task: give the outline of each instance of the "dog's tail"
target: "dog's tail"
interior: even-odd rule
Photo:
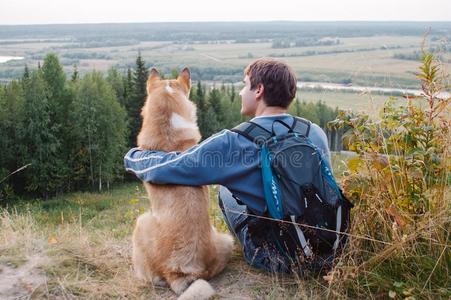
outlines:
[[[208,282],[202,279],[197,279],[176,299],[181,300],[198,300],[208,299],[215,295],[216,292]]]

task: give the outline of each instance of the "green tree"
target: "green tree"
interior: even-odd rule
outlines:
[[[107,71],[107,75],[106,79],[108,83],[112,86],[117,98],[119,102],[122,106],[125,106],[126,88],[126,82],[123,77],[116,68],[112,67]]]
[[[217,119],[217,118],[216,114],[214,110],[210,105],[207,110],[205,115],[205,119],[209,121],[204,125],[206,125],[203,130],[202,137],[207,138],[221,130],[221,125]]]
[[[179,73],[177,69],[172,69],[171,72],[170,77],[168,78],[172,79],[176,79],[178,77]]]
[[[146,86],[148,75],[148,71],[142,58],[141,54],[139,52],[136,62],[136,68],[133,73],[132,82],[132,88],[130,97],[126,107],[128,112],[130,127],[130,131],[129,146],[136,146],[136,139],[140,129],[141,125],[141,121],[140,112],[143,105],[144,105],[145,99],[147,95]]]
[[[78,80],[79,78],[79,74],[78,70],[77,65],[74,64],[73,67],[73,72],[71,77],[71,81],[74,82]]]
[[[127,111],[128,111],[127,106],[130,101],[132,93],[133,85],[133,81],[132,72],[130,68],[128,68],[126,74],[123,79],[124,85],[124,106],[125,106]]]
[[[24,71],[22,78],[23,81],[24,79],[24,81],[29,79],[30,75],[29,69],[27,64],[25,64]]]
[[[54,136],[58,143],[58,148],[56,151],[56,157],[54,157],[54,163],[57,167],[55,177],[55,185],[59,186],[63,189],[68,187],[71,170],[68,162],[70,159],[70,150],[73,139],[72,137],[73,129],[72,131],[73,124],[68,122],[70,109],[73,98],[71,93],[69,93],[66,82],[66,76],[57,56],[51,53],[45,57],[41,70],[43,78],[46,84],[46,94],[49,106],[50,121],[54,129]]]
[[[229,98],[231,103],[233,103],[237,95],[236,94],[235,88],[234,84],[231,84],[231,87],[228,93],[229,93]]]
[[[192,93],[192,99],[195,104],[196,104],[197,110],[197,121],[199,129],[203,139],[207,138],[209,130],[208,129],[207,109],[208,109],[207,104],[205,92],[205,90],[200,81],[198,81],[195,91],[195,93]]]
[[[46,55],[42,67],[42,78],[45,80],[47,88],[47,96],[50,102],[58,108],[64,106],[65,94],[66,77],[62,67],[57,56],[53,53]],[[58,117],[63,117],[62,115]]]
[[[224,109],[221,100],[221,94],[222,94],[220,90],[213,87],[210,91],[208,96],[208,100],[210,107],[211,107],[218,124],[218,128],[214,128],[213,131],[220,130],[221,128],[219,127],[224,126],[225,117],[224,113]]]
[[[127,130],[126,113],[117,100],[114,90],[108,82],[97,71],[87,75],[81,80],[73,110],[71,119],[77,120],[74,130],[76,134],[75,161],[75,172],[77,176],[77,180],[80,184],[87,183],[92,187],[97,186],[99,190],[102,190],[104,183],[108,185],[115,178],[122,174],[122,162],[121,158],[126,149]]]
[[[59,174],[58,165],[55,160],[60,144],[56,135],[58,131],[58,126],[52,122],[50,106],[47,95],[47,91],[46,84],[43,78],[42,72],[38,70],[31,73],[30,80],[26,83],[23,121],[20,128],[20,139],[22,147],[20,153],[21,161],[21,165],[32,164],[25,172],[26,182],[26,189],[30,191],[36,192],[46,198],[59,187],[57,175]]]
[[[317,124],[319,124],[319,119],[316,104],[312,102],[308,102],[304,101],[301,102],[297,99],[295,99],[288,109],[289,113],[309,120]]]
[[[0,154],[0,182],[0,200],[9,196],[12,186],[19,187],[23,172],[12,177],[7,180],[3,180],[5,177],[16,170],[21,167],[18,153],[21,146],[19,142],[20,128],[22,122],[24,101],[23,96],[23,86],[19,81],[15,80],[4,87],[0,86]]]

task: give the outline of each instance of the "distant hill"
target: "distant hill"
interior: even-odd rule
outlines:
[[[164,23],[128,23],[94,24],[52,25],[18,25],[12,26],[0,25],[0,39],[38,39],[69,38],[79,41],[91,40],[94,36],[98,40],[134,39],[142,41],[208,40],[265,39],[280,38],[331,36],[351,37],[379,35],[422,35],[431,27],[431,34],[451,34],[451,22],[301,22],[276,21],[272,22],[186,22]]]

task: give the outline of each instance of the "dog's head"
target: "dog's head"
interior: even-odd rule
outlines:
[[[147,98],[141,113],[143,120],[143,124],[140,132],[138,136],[138,146],[142,148],[152,150],[175,151],[183,151],[197,143],[201,138],[197,124],[196,109],[195,105],[188,99],[191,87],[191,76],[188,68],[184,68],[176,79],[168,80],[162,78],[156,69],[152,68],[147,83]]]

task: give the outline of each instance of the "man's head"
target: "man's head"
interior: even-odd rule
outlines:
[[[244,81],[246,85],[240,93],[243,101],[243,106],[242,113],[246,115],[251,115],[253,108],[251,101],[250,96],[254,95],[257,100],[261,99],[268,106],[287,108],[295,96],[296,92],[296,77],[293,71],[289,66],[282,62],[271,58],[260,58],[248,65],[244,71],[245,78]],[[244,106],[249,105],[248,109]]]

